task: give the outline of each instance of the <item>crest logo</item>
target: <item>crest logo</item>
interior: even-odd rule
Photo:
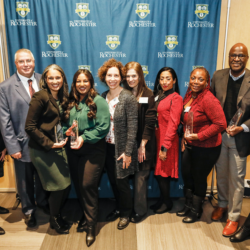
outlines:
[[[115,49],[119,46],[117,45],[120,45],[119,36],[115,35],[108,35],[107,38],[106,45],[108,45],[110,49],[114,50]]]
[[[196,4],[196,8],[195,13],[199,19],[204,19],[209,13],[208,8],[208,4]]]
[[[89,6],[89,4],[87,3],[76,3],[76,8],[75,13],[77,13],[79,17],[84,18],[90,13]]]
[[[135,12],[136,12],[136,15],[137,13],[139,17],[143,19],[149,14],[150,14],[149,5],[150,4],[143,3],[139,3],[138,5],[137,3],[137,8]]]
[[[78,69],[85,69],[89,71],[91,74],[90,65],[80,65],[79,64]]]
[[[16,11],[21,17],[25,17],[30,11],[29,6],[29,2],[16,2]]]
[[[48,39],[47,44],[49,44],[52,49],[57,49],[61,43],[60,39],[60,35],[53,34],[49,34],[51,35],[48,35]]]
[[[149,67],[145,65],[141,65],[142,67],[143,73],[145,78],[149,73],[148,68]]]
[[[173,50],[178,44],[177,37],[179,36],[169,35],[167,36],[166,37],[166,41],[163,43],[166,45],[168,49]]]
[[[192,66],[192,68],[193,70],[199,67],[203,67],[204,69],[204,66],[200,65],[196,65]]]

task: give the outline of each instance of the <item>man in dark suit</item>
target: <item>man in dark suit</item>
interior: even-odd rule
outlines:
[[[213,76],[211,87],[215,95],[219,100],[224,111],[228,125],[240,107],[244,113],[240,116],[239,123],[232,127],[228,127],[222,135],[222,144],[220,156],[216,164],[218,197],[218,207],[212,212],[212,220],[216,221],[221,219],[224,213],[228,210],[228,218],[227,223],[223,231],[223,236],[229,237],[235,233],[238,227],[238,221],[240,216],[244,191],[244,179],[246,172],[246,159],[250,152],[250,75],[250,71],[245,68],[249,57],[247,47],[241,43],[236,43],[231,49],[229,53],[229,64],[230,68],[216,71]]]
[[[36,222],[35,213],[36,205],[34,195],[35,193],[37,205],[42,207],[46,212],[48,209],[47,194],[43,189],[37,173],[30,159],[28,145],[29,138],[25,132],[25,123],[30,101],[33,94],[39,90],[39,82],[41,75],[34,72],[35,62],[33,54],[28,49],[19,49],[15,55],[15,63],[17,70],[12,76],[0,84],[0,127],[4,142],[8,152],[14,160],[17,184],[17,191],[21,199],[22,207],[22,211],[24,215],[25,221],[28,227],[36,227]]]

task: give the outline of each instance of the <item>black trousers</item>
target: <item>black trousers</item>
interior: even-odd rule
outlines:
[[[91,226],[95,225],[97,223],[98,209],[98,186],[99,182],[103,169],[105,161],[106,149],[106,143],[104,139],[102,139],[94,144],[84,143],[82,147],[78,150],[74,150],[70,148],[70,143],[67,144],[68,160],[72,179],[76,190],[77,195],[85,216],[88,225]]]
[[[106,159],[105,166],[111,186],[116,200],[116,209],[120,211],[121,217],[128,217],[131,215],[133,207],[132,197],[130,187],[129,181],[129,177],[128,176],[122,179],[117,179],[116,170],[115,146],[116,145],[107,143],[107,155]]]
[[[28,214],[33,213],[36,209],[36,204],[39,206],[45,206],[48,204],[48,200],[49,192],[44,190],[37,172],[32,162],[23,162],[19,160],[14,159],[17,185],[17,192],[21,200],[22,207],[22,211],[24,214]],[[36,198],[33,196],[36,195]]]
[[[182,155],[182,175],[184,183],[185,188],[191,189],[196,196],[205,197],[207,188],[207,176],[208,176],[219,157],[221,149],[221,145],[216,147],[209,148],[205,148],[187,145],[185,150]]]
[[[140,171],[135,173],[134,178],[134,209],[135,213],[140,214],[138,215],[143,215],[147,213],[147,193],[148,189],[147,186],[147,182],[149,177],[150,171],[150,169],[146,170],[140,170]]]

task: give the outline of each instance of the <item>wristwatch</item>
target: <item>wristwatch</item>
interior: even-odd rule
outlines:
[[[167,148],[166,148],[163,146],[161,146],[161,151],[163,152],[167,152]]]

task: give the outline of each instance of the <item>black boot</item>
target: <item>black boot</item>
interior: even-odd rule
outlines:
[[[69,234],[69,230],[65,225],[62,220],[60,216],[59,215],[57,216],[51,216],[50,219],[50,225],[51,229],[55,229],[57,233],[62,234]]]
[[[250,239],[250,214],[249,214],[245,222],[242,227],[238,230],[234,236],[230,237],[230,241],[233,242],[240,242],[244,241],[248,239]]]
[[[186,200],[185,198],[185,203],[184,208],[177,212],[176,215],[180,217],[184,217],[188,215],[189,211],[191,210],[192,204],[192,196],[193,194],[191,189],[185,189],[184,187],[184,193]]]
[[[193,223],[197,221],[201,216],[203,211],[202,208],[203,197],[198,197],[200,196],[193,195],[192,202],[192,207],[190,211],[186,217],[181,221],[184,223]]]
[[[96,237],[95,232],[95,226],[87,226],[86,242],[86,244],[88,247],[92,245],[94,242]]]
[[[77,231],[78,232],[82,232],[86,230],[87,226],[87,224],[86,219],[84,213],[81,219],[78,224]]]

